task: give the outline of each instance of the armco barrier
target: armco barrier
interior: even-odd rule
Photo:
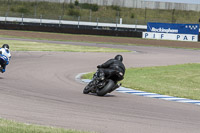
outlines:
[[[22,23],[24,24],[18,23],[10,23],[0,22],[0,29],[15,30],[21,30],[32,31],[49,32],[62,33],[79,34],[99,35],[111,36],[128,37],[136,37],[141,38],[142,36],[142,31],[133,31],[135,30],[130,31],[129,29],[125,30],[127,29],[119,30],[121,29],[116,30],[112,29],[106,30],[108,29],[103,29],[102,27],[98,27],[100,28],[98,29],[94,27],[90,27],[82,26],[78,27],[73,25],[64,25],[60,26],[56,24],[45,24],[41,25],[32,23]]]

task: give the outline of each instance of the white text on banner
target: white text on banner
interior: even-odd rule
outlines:
[[[143,32],[143,38],[148,39],[153,39],[166,40],[170,40],[185,41],[192,41],[197,42],[198,40],[198,35],[186,34],[175,34],[163,33],[147,32]]]

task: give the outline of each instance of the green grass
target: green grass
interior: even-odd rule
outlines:
[[[11,52],[12,51],[56,51],[73,52],[129,52],[131,51],[121,49],[109,48],[103,48],[88,46],[79,46],[75,45],[57,44],[46,43],[32,42],[24,41],[6,40],[0,40],[0,44],[2,44],[6,43],[10,45]]]
[[[68,130],[61,128],[46,127],[37,125],[34,125],[24,124],[13,121],[8,120],[0,119],[0,133],[88,133],[90,132],[85,132],[73,130]]]
[[[126,70],[125,78],[122,82],[122,86],[130,88],[137,90],[141,90],[143,91],[156,93],[160,94],[173,96],[192,99],[199,100],[200,100],[200,64],[184,64],[180,65],[163,66],[155,67],[134,68],[133,67]],[[92,77],[92,73],[86,75],[84,75],[83,78],[90,78]]]
[[[130,37],[125,37],[114,36],[98,35],[94,35],[78,34],[80,35],[65,33],[60,33],[46,32],[30,31],[22,31],[18,30],[18,32],[27,33],[25,32],[32,33],[40,33],[52,35],[59,35],[63,36],[68,35],[74,36],[78,38],[79,36],[84,37],[102,37],[115,39],[116,38],[127,39],[125,38],[130,39]],[[35,38],[36,37],[25,37],[21,35],[22,36],[16,35],[0,35],[0,37],[9,38],[14,38],[29,39],[42,40],[46,40],[48,39],[43,36]],[[80,41],[79,39],[75,40],[71,40],[71,39],[66,37],[64,40],[60,39],[49,39],[47,40],[58,41],[64,41],[79,42],[93,42],[94,44],[94,42],[98,43],[95,41],[82,41],[82,40]],[[141,39],[142,38],[132,37],[131,38],[137,39]],[[100,43],[107,43],[109,42],[104,42],[102,39],[102,42],[97,42]],[[0,31],[8,31],[6,30],[0,29]],[[17,31],[15,30],[8,30],[11,31]],[[120,43],[115,43],[118,44],[122,44]],[[127,45],[129,45],[128,43]],[[132,45],[131,43],[130,45]]]

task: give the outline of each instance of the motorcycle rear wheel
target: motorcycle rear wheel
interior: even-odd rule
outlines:
[[[101,89],[99,90],[98,88],[97,93],[98,96],[103,96],[110,92],[111,92],[112,89],[115,85],[114,81],[109,79],[107,84]]]

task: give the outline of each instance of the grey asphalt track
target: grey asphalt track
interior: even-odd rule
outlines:
[[[92,95],[85,95],[81,93],[85,85],[80,83],[75,80],[75,76],[80,73],[92,71],[96,71],[96,66],[110,58],[114,57],[117,53],[96,53],[74,52],[12,52],[12,59],[5,74],[0,74],[0,117],[21,122],[30,123],[74,129],[86,131],[92,131],[100,133],[199,133],[200,129],[200,107],[192,104],[174,102],[138,96],[115,92],[112,93],[104,97],[100,97]],[[132,46],[80,43],[70,42],[65,42],[70,44],[87,45],[109,47],[115,47],[128,49],[135,51],[130,53],[121,53],[124,57],[124,62],[127,68],[131,67],[156,66],[189,63],[200,63],[200,51],[194,50],[154,47]],[[55,42],[59,44],[64,42]]]

